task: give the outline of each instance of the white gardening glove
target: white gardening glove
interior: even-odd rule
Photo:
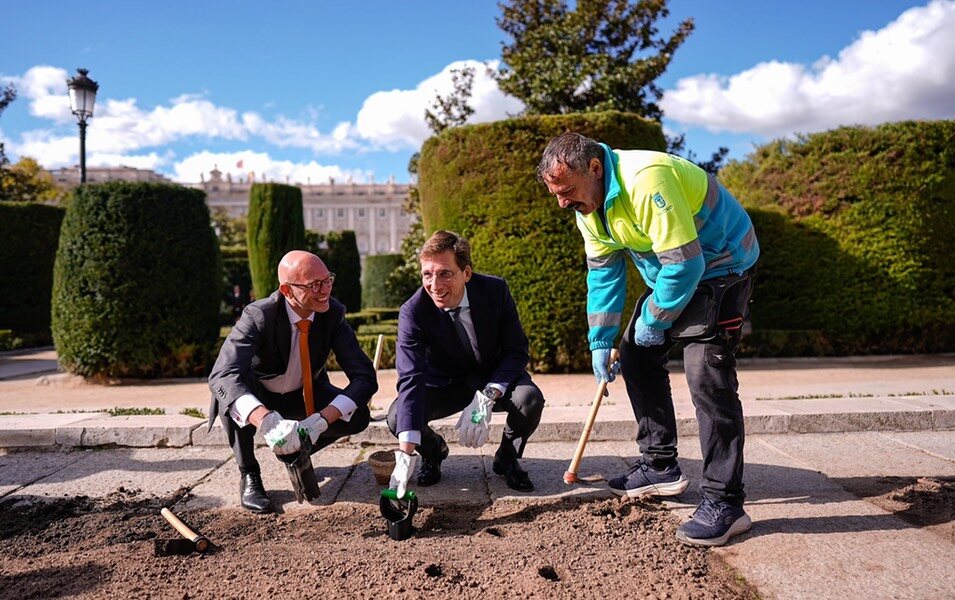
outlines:
[[[414,470],[417,460],[417,454],[408,454],[400,450],[395,450],[395,467],[390,479],[389,488],[396,490],[397,497],[401,499],[405,496],[409,480]]]
[[[327,430],[329,426],[328,422],[324,418],[319,412],[299,421],[299,433],[303,436],[307,434],[310,438],[313,447],[317,442],[319,436]]]
[[[468,407],[462,412],[456,425],[459,435],[459,444],[466,447],[477,448],[483,446],[489,436],[489,428],[495,399],[486,395],[481,391],[477,391]]]
[[[298,432],[299,425],[298,421],[285,419],[277,411],[270,411],[263,419],[260,426],[265,441],[276,455],[285,455],[295,453],[299,451],[301,444]]]

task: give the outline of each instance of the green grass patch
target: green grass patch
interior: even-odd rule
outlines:
[[[197,418],[202,419],[206,418],[204,414],[200,409],[191,407],[189,408],[184,408],[179,414]]]
[[[124,416],[157,415],[165,415],[166,413],[164,408],[134,407],[126,408],[115,407],[106,411],[111,417]]]

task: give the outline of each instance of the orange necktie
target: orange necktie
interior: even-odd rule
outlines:
[[[299,345],[303,384],[303,391],[306,417],[312,415],[315,411],[314,407],[313,386],[308,340],[308,333],[311,325],[311,321],[307,319],[297,321],[296,326],[300,332],[299,339]]]

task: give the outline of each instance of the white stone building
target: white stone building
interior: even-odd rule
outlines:
[[[352,182],[338,183],[333,180],[320,184],[295,184],[302,189],[305,228],[321,233],[345,230],[355,230],[358,248],[361,256],[400,252],[401,242],[416,217],[405,212],[402,207],[409,190],[409,184],[397,184],[392,177],[387,183],[356,184]],[[247,214],[251,182],[247,180],[234,181],[230,175],[225,176],[215,167],[208,177],[202,176],[200,182],[186,185],[205,191],[209,208],[223,208],[232,216],[243,216]],[[108,168],[87,168],[87,181],[93,183],[116,180],[172,183],[169,179],[152,171],[121,166]],[[78,167],[51,171],[56,182],[66,187],[73,187],[79,184]]]

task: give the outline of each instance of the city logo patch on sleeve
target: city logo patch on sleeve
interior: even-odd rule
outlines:
[[[652,196],[652,200],[656,207],[663,213],[667,212],[672,209],[672,206],[668,205],[666,201],[661,194],[658,192]]]

